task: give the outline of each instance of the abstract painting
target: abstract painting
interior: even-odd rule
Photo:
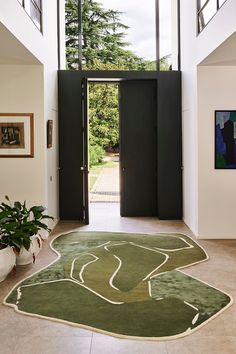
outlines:
[[[236,169],[236,110],[226,111],[215,111],[215,169]]]
[[[34,157],[34,136],[33,113],[0,113],[0,157]]]

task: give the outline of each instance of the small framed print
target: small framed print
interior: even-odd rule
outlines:
[[[33,113],[0,113],[0,157],[34,157],[34,128]]]
[[[48,120],[47,123],[47,148],[51,148],[52,147],[52,143],[53,129],[53,120]]]

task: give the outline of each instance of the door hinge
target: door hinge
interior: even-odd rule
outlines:
[[[81,87],[81,94],[83,100],[85,96],[84,88],[84,84],[82,84]]]

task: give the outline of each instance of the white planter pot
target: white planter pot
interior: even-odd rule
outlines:
[[[12,248],[11,247],[7,247],[5,248],[0,250],[0,282],[4,280],[11,271],[15,265],[16,263],[16,256]]]
[[[38,254],[40,251],[42,247],[42,241],[40,237],[36,235],[31,237],[31,244],[29,250],[26,250],[23,246],[21,249],[19,255],[16,256],[16,265],[24,265],[33,263],[35,258]]]

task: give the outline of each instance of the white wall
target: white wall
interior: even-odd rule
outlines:
[[[218,66],[200,66],[198,69],[198,105],[199,109],[198,116],[199,167],[199,228],[198,232],[200,238],[236,238],[236,170],[218,170],[214,169],[214,110],[236,110],[236,88],[235,84],[236,80],[236,66],[228,67]]]
[[[17,0],[0,0],[0,21],[21,43],[42,63],[43,63],[47,54],[44,50],[44,39],[42,34],[37,28],[29,16]],[[54,0],[50,0],[49,3],[56,1]]]
[[[35,158],[0,158],[0,199],[3,200],[6,194],[13,200],[26,200],[29,205],[41,204],[45,205],[46,201],[46,192],[44,175],[46,158],[45,149],[45,128],[44,121],[43,70],[43,66],[28,66],[0,65],[0,113],[34,113],[34,125],[35,137],[34,142],[35,154]]]
[[[211,20],[204,29],[198,36],[196,44],[197,53],[196,58],[196,64],[200,63],[217,48],[228,38],[236,31],[236,22],[235,18],[236,10],[236,0],[227,0],[222,6],[217,13]],[[188,0],[181,0],[184,1],[190,1]]]
[[[14,53],[14,61],[9,58],[9,64],[17,61],[16,53],[19,52],[19,45],[22,45],[22,53],[19,63],[23,63],[22,59],[24,51],[29,63],[31,57],[27,53],[32,53],[32,65],[0,65],[0,112],[34,112],[36,122],[35,127],[35,155],[33,159],[23,158],[19,159],[11,158],[1,159],[0,198],[7,194],[13,199],[25,199],[31,204],[42,204],[46,206],[49,214],[55,216],[55,221],[50,223],[52,227],[58,220],[58,143],[57,139],[58,125],[57,80],[58,58],[57,17],[57,0],[43,1],[43,34],[39,31],[17,0],[0,0],[0,21],[11,34],[11,49],[9,53]],[[64,0],[60,0],[61,18],[61,68],[65,68],[64,31]],[[46,126],[49,119],[53,119],[53,147],[48,150],[46,146]],[[8,64],[5,56],[1,63]],[[0,59],[3,54],[0,51]]]
[[[184,221],[192,230],[196,235],[198,232],[198,181],[197,176],[198,172],[197,155],[197,93],[196,80],[197,78],[195,62],[196,40],[196,34],[195,30],[196,18],[195,14],[192,10],[195,5],[195,0],[182,0],[181,5],[181,53],[182,87],[183,99],[182,103],[183,117],[183,186]]]
[[[44,66],[44,95],[45,107],[44,111],[45,125],[46,130],[46,125],[48,119],[53,120],[53,147],[46,150],[47,152],[46,180],[47,190],[47,203],[48,213],[58,219],[58,206],[59,202],[58,191],[58,142],[57,140],[58,124],[57,79],[58,59],[57,27],[57,16],[54,15],[57,13],[57,1],[52,1],[47,3],[47,7],[44,13],[43,22],[45,30],[44,32],[45,50],[47,53],[47,57]]]
[[[57,55],[57,50],[54,52],[55,45],[57,46],[57,37],[51,37],[52,33],[56,34],[57,28],[57,0],[42,0],[43,18],[43,32],[41,33],[35,25],[18,0],[0,0],[0,21],[15,37],[40,63],[47,64],[51,53],[56,53]],[[61,31],[60,35],[61,39],[61,69],[65,68],[65,18],[64,14],[65,8],[65,0],[60,0],[59,4],[60,12],[60,23]],[[48,41],[49,36],[52,41]]]
[[[236,7],[236,0],[228,0],[198,36],[196,32],[197,25],[196,20],[196,0],[181,0],[181,32],[182,38],[181,51],[183,78],[182,90],[183,98],[183,127],[184,191],[184,220],[198,238],[236,238],[236,228],[234,207],[236,198],[235,175],[234,170],[214,170],[214,109],[236,109],[236,91],[235,87],[236,71],[236,57],[234,48],[236,47],[236,23],[235,19]],[[230,66],[216,66],[217,62],[226,65],[227,62]]]

